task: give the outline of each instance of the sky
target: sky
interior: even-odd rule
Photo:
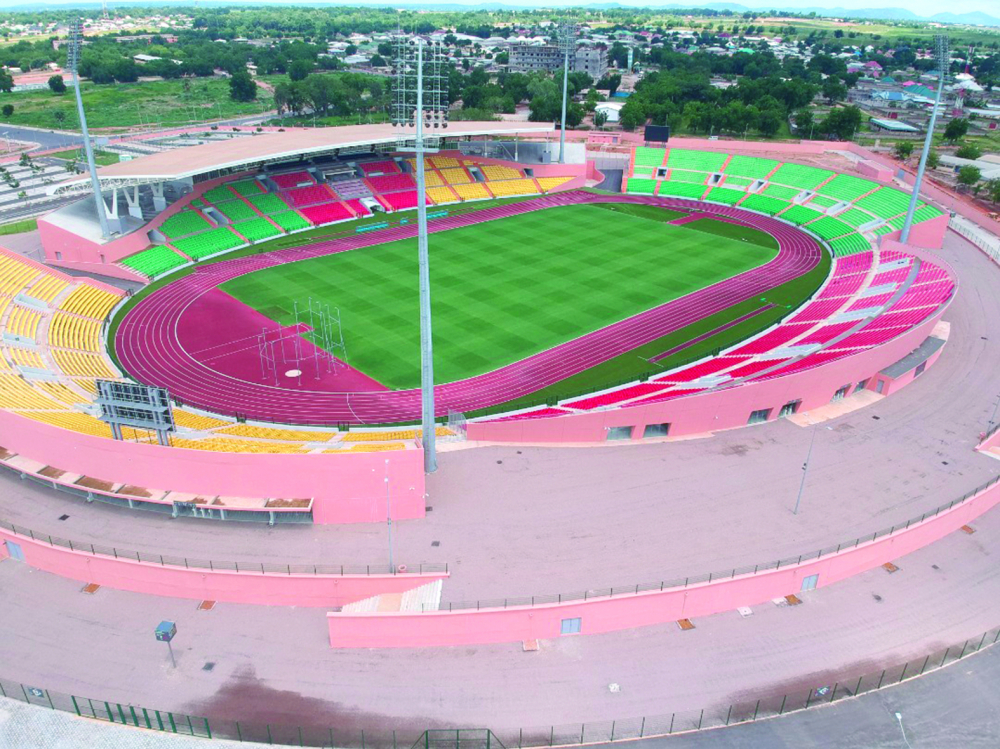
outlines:
[[[730,0],[746,7],[759,9],[809,7],[860,9],[883,8],[904,8],[921,16],[929,17],[939,12],[963,13],[981,11],[1000,18],[1000,4],[995,0],[952,0],[945,4],[937,0],[830,0],[826,2],[809,0],[774,0],[757,2],[753,0]],[[599,0],[498,0],[506,5],[525,6],[568,7],[586,5]],[[385,5],[390,4],[399,7],[418,4],[418,0],[345,0],[329,4]],[[659,2],[643,2],[639,0],[614,0],[623,5],[641,7],[668,4],[682,4],[687,0],[663,0]],[[485,0],[423,0],[428,3],[450,3],[474,6]],[[247,4],[273,4],[282,3],[295,4],[295,0],[247,0]],[[28,0],[0,0],[0,8],[26,5]],[[38,7],[48,5],[73,5],[72,0],[42,0]],[[127,5],[129,0],[114,0],[113,5]],[[211,0],[203,1],[206,6],[212,6]],[[180,0],[177,4],[190,4],[185,0]]]

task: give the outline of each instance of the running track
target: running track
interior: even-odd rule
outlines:
[[[420,420],[420,390],[360,392],[324,392],[283,388],[241,380],[218,372],[198,360],[182,347],[175,333],[179,319],[194,300],[227,280],[268,267],[415,236],[416,224],[202,266],[197,271],[151,294],[132,309],[119,327],[114,347],[125,370],[139,382],[167,388],[180,401],[221,414],[241,413],[252,419],[294,424],[385,423]],[[681,199],[620,195],[606,196],[574,191],[546,196],[538,199],[435,220],[429,225],[432,233],[554,206],[608,202],[628,202],[691,211],[695,205],[700,212],[760,229],[772,235],[779,243],[779,253],[771,262],[494,371],[468,379],[436,386],[436,414],[473,411],[524,396],[791,280],[813,269],[822,258],[818,244],[802,231],[775,219],[734,208]]]

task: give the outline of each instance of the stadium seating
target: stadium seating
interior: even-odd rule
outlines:
[[[941,216],[942,212],[935,207],[925,204],[915,209],[913,222],[918,223]],[[893,218],[889,223],[889,227],[893,230],[901,230],[905,222],[905,214]]]
[[[790,163],[783,163],[769,178],[770,182],[806,190],[816,189],[820,184],[834,175],[832,171],[809,166]]]
[[[732,156],[724,170],[724,174],[757,179],[763,179],[780,164],[774,160],[737,154]]]
[[[223,184],[210,189],[203,193],[202,199],[213,204],[217,204],[232,200],[236,197],[233,191],[231,191],[227,185]]]
[[[716,172],[720,170],[728,158],[728,154],[722,153],[674,148],[671,148],[667,156],[667,166],[673,169],[680,169],[704,172]]]
[[[727,187],[741,187],[746,188],[753,184],[755,180],[747,178],[730,176],[726,176],[721,184]]]
[[[460,163],[458,159],[453,157],[435,156],[428,159],[434,168],[441,169],[451,168],[460,166]]]
[[[251,242],[256,242],[282,234],[282,230],[275,226],[265,218],[255,216],[254,218],[234,224],[232,228]]]
[[[722,203],[733,205],[746,196],[745,192],[738,190],[729,189],[724,187],[720,187],[711,189],[705,199],[709,201]]]
[[[493,181],[519,179],[524,176],[520,170],[500,165],[480,165],[480,170],[485,176],[488,181]]]
[[[876,220],[874,216],[858,208],[850,208],[836,215],[836,218],[844,222],[857,229]]]
[[[7,322],[7,330],[9,334],[14,336],[18,339],[22,339],[28,341],[33,341],[41,318],[40,313],[19,305],[12,305]]]
[[[571,177],[540,177],[536,179],[536,181],[543,192],[548,192],[569,182],[574,178]]]
[[[152,247],[125,258],[120,261],[122,265],[150,278],[154,277],[174,268],[184,265],[187,261],[167,246],[162,245]]]
[[[460,199],[449,187],[427,187],[427,193],[428,197],[434,204],[443,204],[460,201]]]
[[[450,185],[466,184],[473,181],[468,171],[464,168],[450,168],[440,170],[440,173],[446,183]]]
[[[314,225],[326,224],[353,218],[353,214],[342,203],[334,202],[300,208],[300,212],[308,221]]]
[[[24,293],[25,295],[46,303],[50,303],[57,296],[68,286],[68,282],[61,279],[55,275],[47,274],[42,274],[40,278],[27,289]]]
[[[283,193],[288,203],[296,208],[320,203],[329,202],[335,199],[334,195],[323,185],[313,185],[305,187],[297,188]]]
[[[444,180],[440,173],[432,169],[425,170],[425,187],[437,187],[445,184]],[[416,175],[414,175],[414,179],[416,180]]]
[[[820,191],[823,195],[831,197],[841,201],[853,202],[865,194],[877,188],[878,184],[867,180],[849,175],[839,174],[821,187]]]
[[[852,232],[852,228],[848,225],[832,217],[825,216],[806,225],[806,229],[825,240],[830,240]]]
[[[309,172],[305,171],[296,171],[296,172],[274,175],[270,175],[270,179],[282,190],[290,189],[305,185],[315,184],[315,181]]]
[[[94,352],[99,352],[102,346],[101,335],[101,321],[93,320],[62,313],[53,315],[48,333],[48,340],[50,345],[63,348]]]
[[[272,214],[288,210],[290,206],[278,194],[266,193],[262,193],[248,197],[250,201],[262,214]]]
[[[359,166],[366,176],[373,174],[397,174],[401,171],[397,163],[391,160],[382,160],[381,161],[361,162]]]
[[[386,203],[390,210],[395,211],[416,208],[418,203],[417,194],[417,190],[412,190],[405,192],[397,192],[380,195],[380,199]]]
[[[650,195],[654,194],[659,183],[655,180],[641,177],[633,177],[628,179],[627,186],[627,190],[628,194],[646,194]]]
[[[242,239],[226,227],[220,227],[185,238],[176,240],[172,243],[175,248],[189,257],[196,260],[237,247],[244,243]]]
[[[36,369],[47,369],[46,365],[35,350],[19,348],[16,347],[8,349],[15,364],[20,367]]]
[[[708,173],[682,170],[675,169],[671,169],[669,175],[669,179],[674,182],[683,182],[695,184],[705,184],[708,177]]]
[[[665,180],[659,183],[659,189],[658,194],[662,196],[667,196],[687,198],[700,199],[707,189],[704,185],[698,185],[687,183],[681,183]],[[631,179],[628,184],[631,190]]]
[[[250,205],[239,199],[235,199],[222,203],[216,203],[215,206],[222,214],[232,222],[245,221],[257,217],[257,214]]]
[[[817,194],[815,194],[809,201],[809,206],[818,207],[826,209],[837,205],[840,201]]]
[[[247,179],[228,184],[230,188],[242,196],[249,197],[262,193],[263,189],[260,184],[256,179]]]
[[[634,162],[636,166],[657,167],[663,165],[666,149],[638,146],[635,150],[635,157]]]
[[[387,175],[370,177],[366,178],[366,182],[373,191],[377,193],[381,193],[408,190],[414,190],[416,185],[413,179],[410,175],[402,174],[396,174],[392,175]]]
[[[362,217],[371,216],[371,211],[359,200],[355,199],[346,201],[345,205],[350,209],[350,211],[358,217]]]
[[[310,226],[309,222],[293,210],[277,213],[270,215],[270,218],[276,223],[286,232],[292,232],[307,228]]]
[[[862,208],[880,218],[889,219],[907,210],[910,197],[901,191],[889,188],[882,188],[861,198],[854,204],[858,207]]]
[[[218,430],[215,434],[271,440],[291,440],[303,442],[325,442],[336,436],[337,432],[306,431],[256,426],[244,424],[228,425]]]
[[[120,300],[120,295],[86,284],[81,284],[72,291],[61,304],[59,308],[62,311],[94,319],[103,320]]]
[[[801,225],[819,218],[824,214],[807,207],[799,205],[793,205],[781,214],[782,219],[796,224]]]
[[[764,195],[786,201],[792,201],[801,191],[796,189],[770,183],[762,192]]]
[[[335,194],[344,199],[348,199],[365,197],[369,197],[373,194],[362,179],[347,179],[345,180],[338,180],[333,183],[328,183],[327,187],[332,190]]]
[[[534,194],[538,194],[538,188],[533,179],[513,179],[512,180],[494,181],[487,182],[487,186],[496,197],[503,197]]]
[[[850,234],[830,240],[829,243],[834,252],[834,256],[841,257],[863,252],[870,249],[870,243],[861,234],[855,233]]]
[[[91,378],[116,378],[116,373],[112,371],[98,354],[87,353],[58,349],[52,349],[53,356],[60,370],[67,375]]]
[[[492,197],[483,183],[469,183],[467,184],[455,184],[453,188],[461,200],[477,200]]]
[[[181,237],[212,228],[212,225],[196,212],[191,210],[184,210],[167,218],[158,228],[161,233],[169,239]]]
[[[739,207],[760,212],[770,215],[774,215],[789,207],[790,203],[784,200],[780,200],[776,198],[758,194],[747,195],[745,200],[741,203]]]

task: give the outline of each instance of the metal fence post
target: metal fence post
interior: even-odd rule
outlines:
[[[758,699],[756,704],[754,713],[753,718],[752,720],[755,722],[758,716],[760,703],[760,700]]]
[[[786,703],[787,697],[787,695],[784,695],[782,701],[779,711],[779,715],[782,715]]]
[[[643,738],[644,734],[644,728],[646,719],[644,715],[641,723],[640,734],[640,738]]]

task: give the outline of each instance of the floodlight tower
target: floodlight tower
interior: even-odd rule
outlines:
[[[430,151],[425,145],[424,127],[446,128],[448,115],[448,76],[444,65],[445,53],[443,46],[420,37],[396,36],[396,72],[393,96],[393,123],[400,128],[414,128],[413,136],[406,134],[400,140],[402,149],[414,151],[417,175],[418,257],[419,267],[421,368],[422,417],[422,439],[425,473],[432,473],[437,469],[436,451],[433,358],[424,156]]]
[[[565,23],[558,28],[558,42],[564,56],[564,62],[560,136],[559,163],[565,164],[565,138],[568,92],[568,77],[570,53],[575,50],[576,30],[575,24]]]
[[[944,82],[950,66],[950,56],[947,36],[940,35],[935,38],[936,54],[939,70],[939,78],[937,91],[931,114],[915,181],[900,238],[901,243],[907,243],[912,225],[929,152],[932,142],[937,115],[943,94]]]
[[[96,165],[84,111],[78,70],[81,57],[81,51],[83,31],[81,19],[77,18],[71,25],[69,43],[67,51],[67,64],[72,74],[81,132],[99,221],[103,238],[108,238],[110,234],[99,178],[96,173]]]

